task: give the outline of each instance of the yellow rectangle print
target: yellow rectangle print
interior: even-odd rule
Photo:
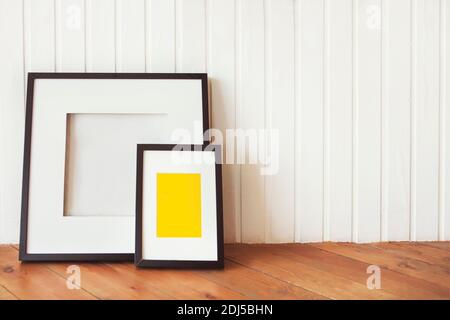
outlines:
[[[186,238],[201,237],[202,233],[201,226],[201,175],[197,173],[157,173],[157,237]]]

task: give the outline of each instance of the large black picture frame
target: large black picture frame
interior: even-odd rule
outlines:
[[[20,227],[20,237],[19,260],[24,262],[45,261],[134,261],[134,253],[100,253],[96,254],[88,253],[51,253],[47,254],[43,253],[28,253],[27,249],[28,243],[29,203],[30,187],[30,167],[32,142],[33,104],[35,80],[40,79],[197,79],[201,80],[202,99],[203,129],[205,133],[209,129],[208,94],[208,82],[206,73],[179,73],[175,74],[171,73],[28,73],[27,90],[26,111],[24,145],[23,171],[22,184],[22,197]]]

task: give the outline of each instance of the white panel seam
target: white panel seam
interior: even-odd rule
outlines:
[[[24,89],[24,96],[26,101],[26,87],[27,89],[26,82],[26,74],[27,70],[26,51],[27,53],[26,46],[26,27],[25,16],[26,18],[25,11],[25,4],[26,0],[22,0],[22,38],[23,52],[22,56],[23,64],[23,69]]]
[[[330,32],[330,9],[329,0],[323,0],[323,80],[323,89],[322,93],[323,105],[323,226],[322,235],[323,241],[329,241],[330,239],[330,194],[330,149],[330,139],[329,135],[330,131],[330,100],[329,102],[330,88],[330,38],[329,40]]]
[[[92,5],[91,0],[84,0],[86,1],[85,6],[85,34],[86,32],[85,41],[86,45],[85,46],[85,60],[86,70],[87,72],[92,71],[93,67],[92,66]]]
[[[204,21],[205,27],[204,37],[205,43],[205,57],[204,68],[206,73],[208,73],[209,68],[209,24],[208,20],[209,14],[209,9],[208,2],[207,0],[203,0],[203,3],[205,15],[204,19],[206,20]],[[211,101],[210,88],[210,84],[208,79],[208,94],[209,102],[212,102]],[[209,114],[210,118],[209,120],[211,124],[212,122],[212,111],[211,104],[209,103],[211,113],[210,111]]]
[[[115,30],[115,72],[123,72],[123,59],[122,36],[122,26],[123,28],[122,20],[122,16],[123,12],[122,7],[122,0],[115,0],[114,6],[115,16],[114,15],[115,23],[114,22]]]
[[[294,79],[294,87],[295,119],[294,123],[295,131],[294,147],[295,151],[294,157],[295,161],[294,166],[294,173],[295,177],[294,190],[295,197],[294,204],[295,211],[294,218],[294,242],[301,242],[301,228],[300,193],[301,195],[300,182],[300,159],[301,151],[300,147],[301,135],[301,101],[300,97],[301,93],[301,73],[300,75],[301,57],[301,0],[296,0],[294,4],[294,68],[295,72]]]
[[[55,50],[55,70],[57,71],[61,71],[62,62],[61,59],[61,23],[60,19],[61,5],[61,0],[55,0],[53,1],[54,5],[54,20],[55,30],[54,34]]]
[[[84,72],[87,72],[87,48],[86,50],[87,44],[87,1],[89,0],[83,0],[83,5],[84,23],[84,40]]]
[[[388,238],[388,220],[389,208],[388,203],[389,185],[388,181],[389,177],[389,165],[388,161],[389,139],[387,138],[389,135],[389,128],[388,124],[389,118],[387,110],[389,110],[389,98],[390,94],[389,89],[389,62],[388,58],[389,48],[389,24],[388,19],[389,5],[387,0],[382,0],[381,23],[381,85],[381,128],[380,132],[381,136],[381,167],[380,186],[381,190],[380,195],[380,235],[381,241],[386,241]]]
[[[173,0],[174,6],[173,11],[174,19],[174,28],[173,32],[174,40],[174,50],[173,54],[174,64],[174,73],[179,72],[178,69],[178,48],[178,40],[179,36],[178,33],[179,23],[177,20],[177,9],[179,5],[177,0]]]
[[[148,58],[149,52],[149,43],[148,39],[149,33],[149,5],[148,0],[143,0],[144,8],[144,72],[148,72],[149,70],[149,56]]]
[[[445,201],[446,187],[446,170],[448,170],[445,165],[446,157],[446,138],[445,134],[446,126],[446,81],[447,83],[446,72],[447,67],[446,54],[447,47],[446,38],[446,18],[447,4],[446,0],[441,0],[440,17],[440,88],[439,86],[440,94],[440,105],[439,116],[440,118],[439,139],[439,202],[438,239],[442,241],[445,240],[445,213],[446,205]]]
[[[183,49],[182,36],[183,38],[182,26],[182,22],[183,16],[181,13],[182,6],[183,2],[181,2],[178,0],[174,0],[175,2],[175,37],[175,72],[183,72],[183,68],[181,58]]]
[[[270,6],[270,0],[263,0],[263,6],[264,22],[263,26],[264,42],[264,90],[264,104],[263,108],[264,112],[264,127],[266,131],[270,129],[270,116],[269,116],[271,105],[270,101],[272,92],[272,88],[269,83],[272,70],[271,54],[270,50],[271,36],[271,22],[269,10]],[[264,203],[263,207],[264,211],[264,238],[266,243],[270,242],[271,238],[270,221],[270,216],[267,208],[266,185],[266,177],[262,175],[263,183],[263,199]],[[268,146],[268,137],[266,133],[264,149],[265,160],[267,158],[269,149]]]
[[[234,128],[237,128],[238,124],[238,120],[237,116],[238,110],[238,90],[237,85],[238,77],[237,79],[238,71],[238,63],[239,55],[237,54],[239,45],[237,32],[238,28],[238,0],[234,0],[234,19],[233,23],[234,29],[234,43],[235,47],[234,54],[234,93],[235,97],[234,102]],[[235,198],[235,221],[236,226],[235,241],[241,244],[242,240],[242,234],[241,195],[241,166],[237,165],[235,169],[234,176],[236,179],[234,183],[234,187],[236,187],[234,196]]]
[[[411,187],[410,194],[410,241],[416,241],[416,125],[417,91],[417,18],[417,0],[412,0],[411,13],[411,145],[410,152],[411,156],[410,159],[411,163],[410,174]]]
[[[352,127],[352,169],[352,222],[352,242],[358,242],[358,169],[358,77],[358,20],[359,9],[358,2],[360,0],[353,0],[352,5],[353,14],[352,23],[352,48],[353,46],[352,55],[352,94],[353,98]]]
[[[235,63],[235,93],[236,97],[235,104],[235,118],[236,128],[240,128],[242,120],[241,110],[242,106],[240,91],[241,77],[241,39],[240,32],[242,28],[241,21],[241,0],[237,0],[235,10],[236,15],[235,38],[235,46],[236,44],[235,53],[236,60]],[[239,242],[242,243],[242,235],[243,231],[242,224],[242,195],[239,199],[240,216],[239,217]],[[239,190],[242,191],[242,165],[239,164]]]

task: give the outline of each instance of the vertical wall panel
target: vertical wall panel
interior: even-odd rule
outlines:
[[[443,220],[442,222],[443,234],[440,240],[450,240],[450,4],[448,0],[444,0],[442,8],[444,11],[441,16],[443,19],[441,26],[443,26],[443,35],[441,38],[443,48],[441,61],[445,64],[440,68],[443,75],[443,80],[441,88],[443,96],[441,108],[442,125],[441,129],[443,138],[442,143],[444,151],[441,167],[443,171],[441,174],[444,189],[441,192],[443,199],[441,199],[442,203],[442,211]]]
[[[381,95],[381,0],[361,0],[358,4],[358,24],[354,26],[357,30],[356,44],[357,61],[355,61],[357,77],[355,83],[357,109],[356,126],[357,143],[356,147],[357,177],[356,191],[357,203],[356,211],[358,235],[354,241],[363,242],[380,241],[380,202],[381,192],[380,188],[381,170]]]
[[[266,18],[265,28],[266,32],[266,66],[267,70],[266,77],[266,129],[273,131],[273,135],[269,133],[267,146],[268,156],[266,167],[265,186],[265,194],[270,196],[265,196],[266,218],[266,242],[294,242],[295,215],[294,210],[294,166],[294,139],[295,135],[294,128],[294,68],[291,68],[294,64],[294,6],[292,0],[270,0],[265,2]]]
[[[383,61],[382,78],[383,86],[382,90],[383,96],[383,133],[382,150],[383,162],[382,169],[384,178],[382,188],[383,210],[385,214],[384,227],[385,231],[383,240],[401,240],[409,238],[410,212],[410,118],[411,98],[410,100],[411,87],[410,75],[411,59],[411,0],[389,1],[383,0]]]
[[[147,72],[175,72],[175,47],[176,43],[175,30],[175,0],[146,0],[147,14],[146,12],[147,36],[146,40],[147,46]]]
[[[184,0],[182,1],[176,1],[176,68],[177,72],[206,72],[206,4],[205,0]]]
[[[117,72],[145,72],[146,65],[145,24],[145,0],[116,0],[116,58]]]
[[[439,23],[439,0],[415,0],[415,16],[413,21],[416,33],[414,36],[416,40],[413,65],[415,69],[414,84],[414,109],[415,115],[414,132],[414,149],[415,167],[413,173],[415,177],[414,194],[415,199],[413,212],[415,220],[413,240],[436,240],[438,236],[438,198],[439,144]]]
[[[328,134],[329,144],[329,157],[327,163],[329,170],[329,201],[328,205],[329,211],[329,229],[331,241],[351,241],[352,205],[352,0],[328,0],[328,52],[327,56],[328,62],[328,85],[327,96],[329,115],[329,130]]]
[[[24,29],[24,50],[25,72],[38,71],[45,71],[50,72],[55,70],[55,25],[54,0],[48,0],[34,1],[32,0],[24,0]]]
[[[11,0],[0,0],[0,41],[2,48],[0,52],[0,147],[1,151],[0,162],[0,243],[17,243],[19,238],[19,229],[21,190],[24,120],[25,116],[24,107],[23,33],[23,1]]]
[[[116,61],[115,47],[116,43],[115,38],[115,1],[105,0],[86,0],[86,62],[87,71],[92,72],[114,72],[116,69]]]
[[[25,81],[25,92],[26,90],[26,81],[28,72],[50,72],[55,71],[55,21],[54,0],[48,0],[34,1],[30,0],[24,0],[23,15],[23,48],[24,52],[22,57],[25,77],[22,81]],[[15,158],[13,170],[16,168],[17,172],[11,171],[15,176],[10,179],[6,185],[8,189],[12,186],[10,197],[12,201],[19,203],[21,199],[21,194],[20,190],[21,186],[23,144],[24,124],[18,123],[20,130],[21,128],[20,140],[10,142],[15,143],[15,147],[21,149],[20,153],[15,153],[16,156],[20,154],[21,158]],[[11,106],[20,110],[24,110],[24,104]],[[20,212],[18,204],[13,212],[19,216]],[[20,111],[21,119],[24,122],[24,113]],[[16,237],[18,240],[18,233]]]
[[[294,226],[294,239],[296,243],[300,241],[301,220],[300,218],[301,208],[300,202],[301,194],[301,168],[300,164],[301,154],[301,100],[300,96],[301,90],[301,38],[302,40],[301,33],[302,28],[301,25],[301,8],[302,10],[301,0],[295,0],[294,3],[294,79],[294,96],[295,110],[294,121],[295,133],[294,137],[295,142],[294,169],[294,192],[295,198],[294,203],[295,209]]]
[[[66,72],[85,71],[85,13],[84,0],[55,0],[55,22],[56,44],[56,70],[60,72]]]
[[[257,130],[264,129],[265,123],[264,112],[265,108],[264,91],[265,87],[264,48],[264,2],[257,0],[238,0],[238,28],[237,32],[239,36],[238,45],[238,89],[238,128]],[[242,242],[265,242],[264,176],[260,172],[261,166],[256,164],[243,164],[241,168],[241,200]],[[247,143],[247,157],[249,152]]]
[[[234,1],[224,0],[212,0],[208,2],[208,68],[208,74],[211,88],[210,93],[211,102],[214,107],[211,111],[212,127],[220,130],[223,138],[225,137],[227,129],[234,129],[236,125],[235,120],[236,115],[235,86],[235,65],[235,5]],[[232,164],[224,164],[222,168],[223,176],[223,197],[225,242],[236,242],[240,241],[240,194],[239,167]],[[224,147],[224,160],[226,157],[226,144]]]
[[[297,233],[297,241],[306,242],[322,241],[323,237],[322,229],[323,217],[323,0],[302,0],[300,14],[300,49],[300,68],[301,72],[300,83],[300,107],[300,130],[300,141],[297,145],[300,149],[299,166],[299,186],[300,198],[295,199],[300,202],[298,208],[300,230]]]

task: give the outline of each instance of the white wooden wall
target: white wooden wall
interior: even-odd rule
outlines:
[[[273,176],[260,176],[258,166],[224,166],[225,233],[227,242],[283,242],[413,240],[450,240],[450,0],[24,0],[0,0],[0,243],[17,242],[20,211],[24,118],[25,77],[28,71],[102,72],[209,72],[213,127],[219,128],[274,128],[280,130],[280,173]]]

